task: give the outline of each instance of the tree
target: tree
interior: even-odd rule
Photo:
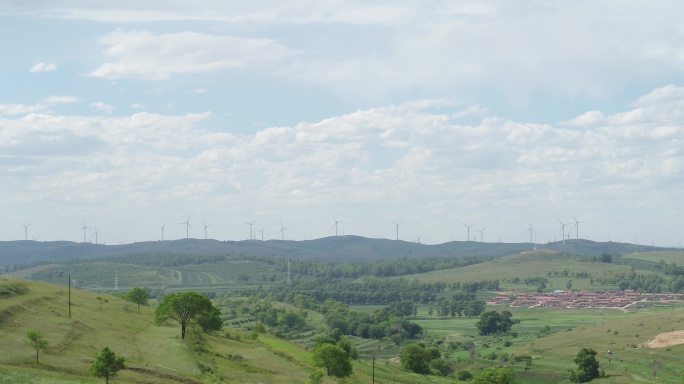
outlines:
[[[519,320],[513,320],[511,312],[505,310],[500,313],[493,311],[485,312],[480,315],[480,318],[476,324],[479,331],[480,335],[488,335],[506,333],[510,332],[511,326],[519,322]]]
[[[322,343],[315,348],[313,352],[313,362],[315,366],[324,367],[328,376],[345,377],[351,375],[352,371],[351,356],[340,347],[329,343]]]
[[[413,372],[421,374],[425,374],[429,373],[429,364],[432,359],[432,352],[425,349],[424,345],[417,343],[412,343],[403,348],[400,354],[401,364],[407,369]]]
[[[587,348],[582,348],[576,356],[574,360],[578,367],[577,372],[572,372],[570,379],[574,382],[580,382],[578,383],[588,382],[599,376],[599,363],[596,359],[597,352],[595,350]]]
[[[144,288],[136,287],[126,294],[126,298],[130,301],[137,304],[138,313],[141,305],[146,305],[150,296],[149,293],[149,288]]]
[[[213,310],[214,308],[210,300],[206,297],[196,292],[181,292],[169,295],[165,297],[157,308],[155,314],[155,322],[159,325],[169,319],[174,320],[180,324],[181,328],[181,336],[184,340],[188,326],[199,316]]]
[[[105,383],[109,383],[109,379],[116,375],[118,371],[125,368],[125,357],[117,357],[115,353],[111,351],[108,347],[105,347],[97,354],[96,359],[90,368],[90,371],[93,376],[100,377],[105,379]]]
[[[489,368],[482,371],[473,378],[472,384],[516,384],[515,375],[512,369],[507,367],[503,367],[501,368]]]
[[[221,329],[223,324],[223,320],[221,318],[221,314],[219,308],[213,307],[209,310],[200,314],[197,318],[197,322],[204,332],[217,331]]]
[[[49,344],[45,337],[43,333],[33,330],[29,330],[26,335],[29,343],[36,351],[36,364],[40,363],[39,362],[39,352],[47,348]]]

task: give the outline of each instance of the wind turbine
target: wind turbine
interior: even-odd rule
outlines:
[[[189,215],[185,222],[182,222],[178,224],[182,224],[186,225],[186,239],[190,238],[189,237],[189,229],[191,226],[190,221],[190,217]]]
[[[530,243],[533,244],[533,238],[534,230],[532,226],[531,222],[530,220],[529,228],[525,231],[530,233]]]
[[[280,223],[280,229],[279,231],[281,235],[281,240],[284,240],[285,232],[286,228],[283,225],[281,221]]]
[[[481,229],[482,230],[478,230],[476,231],[480,233],[480,242],[483,242],[483,235],[487,227],[488,226],[486,226]]]
[[[467,229],[467,241],[471,241],[470,234],[470,228],[474,225],[472,224],[469,225],[464,223],[463,224]]]
[[[165,225],[164,223],[161,227],[161,241],[164,241],[164,235]]]
[[[573,217],[575,221],[574,224],[575,224],[576,236],[576,240],[579,240],[579,224],[583,222],[584,221],[580,221],[575,217]]]
[[[333,219],[334,223],[333,225],[335,228],[335,235],[337,238],[338,234],[338,224],[344,222],[340,220],[337,220],[333,215]]]
[[[25,235],[25,240],[28,240],[28,228],[32,225],[30,224],[22,224],[24,223],[20,224],[24,227]]]
[[[250,227],[250,231],[249,240],[252,240],[253,238],[253,225],[255,221],[256,220],[253,220],[250,222],[245,221],[244,223]]]
[[[256,232],[260,232],[261,234],[261,241],[264,241],[264,233],[265,227],[262,227],[261,229]]]
[[[561,226],[562,242],[562,244],[564,244],[565,238],[565,229],[568,224],[567,223],[563,223],[560,219],[557,218],[557,220]]]
[[[85,221],[83,221],[83,226],[78,230],[83,231],[83,241],[85,244],[86,240],[87,230],[90,228],[86,226]]]
[[[212,225],[208,225],[203,222],[204,239],[207,239],[208,228]]]
[[[399,222],[394,222],[393,220],[394,227],[395,225],[396,235],[396,240],[399,240],[399,226],[403,223]]]
[[[94,227],[95,244],[97,245],[98,243],[98,232],[97,227]]]

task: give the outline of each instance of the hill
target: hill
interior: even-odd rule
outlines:
[[[89,376],[88,369],[98,351],[107,345],[118,355],[125,356],[127,368],[116,377],[113,383],[166,383],[170,384],[231,383],[270,383],[277,384],[306,383],[312,370],[310,352],[292,342],[263,334],[254,339],[247,334],[229,330],[201,336],[189,336],[183,341],[176,326],[157,326],[153,324],[153,308],[143,306],[138,314],[135,305],[116,296],[100,295],[109,301],[101,305],[95,293],[72,288],[72,319],[67,318],[67,291],[65,287],[30,281],[0,278],[0,383],[26,383],[55,384],[100,383],[104,381]],[[409,373],[394,364],[388,364],[383,360],[376,365],[377,382],[410,383],[446,383],[454,380],[436,377],[425,377]],[[27,331],[32,329],[44,332],[50,345],[40,356],[40,364],[35,364],[35,352],[25,341]],[[367,359],[354,362],[354,374],[344,381],[350,384],[370,382],[371,365]],[[326,378],[323,383],[338,382]]]
[[[79,259],[141,254],[241,255],[252,256],[283,257],[316,260],[344,261],[377,260],[400,258],[484,256],[497,257],[523,252],[534,248],[528,243],[490,243],[467,241],[456,241],[432,245],[383,239],[373,239],[357,236],[338,236],[302,241],[292,241],[270,240],[223,241],[198,239],[188,239],[165,241],[139,242],[130,244],[108,245],[59,241],[46,242],[26,241],[10,241],[0,242],[0,266],[19,265],[29,265],[39,262],[58,262]],[[537,245],[541,248],[585,256],[592,256],[607,253],[619,255],[634,252],[636,248],[644,251],[663,250],[663,248],[638,246],[632,244],[611,242],[595,242],[587,240],[566,240],[568,241]]]

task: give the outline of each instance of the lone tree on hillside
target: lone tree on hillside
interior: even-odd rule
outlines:
[[[116,375],[118,371],[125,368],[125,357],[119,357],[107,347],[105,347],[97,354],[96,359],[90,368],[90,371],[93,376],[100,377],[105,379],[105,383],[109,383],[109,379]]]
[[[43,333],[33,330],[29,330],[26,335],[29,343],[36,351],[36,364],[40,363],[39,362],[39,352],[47,348],[49,344],[45,337]]]
[[[572,371],[570,378],[572,382],[582,383],[591,381],[595,378],[599,377],[599,363],[596,359],[597,352],[595,350],[588,348],[582,348],[576,356],[574,360],[578,367],[577,371]]]
[[[515,384],[516,382],[514,373],[512,369],[507,367],[500,368],[488,368],[482,371],[473,378],[472,384]]]
[[[511,312],[505,310],[500,313],[493,311],[485,312],[480,315],[480,318],[476,324],[480,334],[481,335],[504,334],[510,332],[512,325],[519,323],[519,320],[513,320]]]
[[[180,324],[181,328],[181,336],[184,340],[187,328],[192,322],[200,316],[206,314],[216,314],[216,310],[213,306],[211,302],[207,297],[196,292],[182,292],[169,295],[164,298],[156,310],[155,317],[155,321],[159,326],[168,319],[174,320]]]
[[[413,343],[408,345],[401,350],[400,357],[402,365],[407,369],[413,372],[421,374],[425,374],[430,373],[429,364],[433,357],[431,351],[427,350],[423,344]]]
[[[314,366],[324,367],[328,376],[345,377],[351,375],[352,369],[351,358],[349,354],[340,347],[336,345],[328,343],[321,343],[313,350],[313,360]]]
[[[137,304],[137,307],[138,313],[141,305],[146,305],[150,296],[149,293],[149,288],[144,288],[136,287],[126,294],[126,298],[132,302]]]

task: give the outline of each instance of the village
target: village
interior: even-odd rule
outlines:
[[[498,293],[492,303],[502,305],[507,305],[511,307],[546,308],[606,308],[627,309],[636,303],[645,302],[651,302],[667,304],[679,302],[684,302],[684,294],[668,293],[644,293],[631,290],[619,291],[583,291],[557,290],[556,291],[547,293],[519,293],[513,294],[509,292],[504,292]]]

